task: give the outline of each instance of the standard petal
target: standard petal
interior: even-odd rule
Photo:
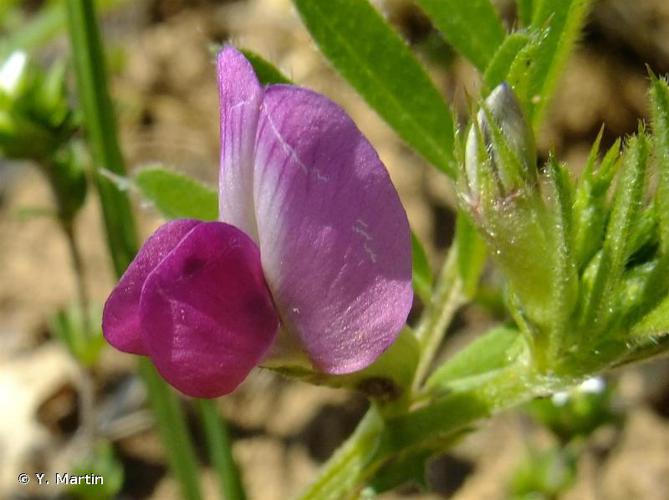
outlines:
[[[106,301],[104,308],[102,322],[103,333],[107,341],[116,348],[122,351],[135,354],[146,355],[147,353],[140,334],[139,304],[141,291],[146,279],[151,272],[162,260],[182,239],[189,232],[202,222],[188,219],[180,219],[168,222],[160,227],[143,245]]]
[[[278,328],[278,319],[263,277],[258,248],[248,236],[233,226],[218,222],[203,223],[189,233],[149,276],[142,291],[140,306],[142,334],[150,356],[161,374],[169,383],[186,394],[196,397],[215,397],[232,392],[259,362],[273,341]]]
[[[405,321],[412,303],[410,233],[406,215],[386,170],[373,148],[342,109],[324,97],[310,91],[291,86],[277,85],[266,88],[257,137],[254,191],[260,248],[265,276],[284,326],[299,336],[312,362],[321,370],[335,374],[357,371],[372,363],[396,338]]]
[[[259,108],[262,101],[264,91],[258,81],[251,65],[241,53],[231,46],[227,46],[218,54],[217,65],[220,106],[220,122],[221,150],[219,184],[219,209],[220,219],[241,229],[257,241],[252,196],[254,153],[254,146],[259,116]]]

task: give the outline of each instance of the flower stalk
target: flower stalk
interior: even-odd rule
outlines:
[[[438,284],[433,293],[431,301],[416,331],[416,336],[419,342],[421,349],[420,359],[414,377],[413,388],[415,392],[422,384],[432,364],[445,335],[448,327],[459,307],[465,303],[462,285],[457,269],[458,259],[456,246],[453,246],[447,256],[438,279]]]

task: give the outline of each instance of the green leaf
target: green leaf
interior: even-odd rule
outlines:
[[[203,220],[216,220],[218,215],[218,204],[216,191],[182,174],[159,167],[149,167],[141,170],[134,177],[135,183],[144,198],[152,202],[158,211],[167,218],[191,218]]]
[[[669,295],[663,300],[657,306],[632,328],[631,333],[632,337],[657,337],[669,334]]]
[[[417,0],[418,5],[424,10],[448,42],[459,52],[472,62],[480,71],[484,71],[495,53],[504,40],[505,36],[505,30],[494,7],[489,0]]]
[[[555,88],[559,74],[565,66],[567,59],[579,36],[586,19],[592,0],[535,0],[533,8],[532,26],[539,29],[545,29],[544,36],[537,57],[533,60],[530,72],[531,77],[530,92],[531,115],[535,129],[539,127],[548,101]]]
[[[423,247],[416,235],[412,231],[411,235],[412,247],[413,287],[415,292],[425,304],[429,304],[432,293],[433,277],[432,270]]]
[[[599,196],[604,196],[608,191],[614,178],[618,172],[621,165],[620,159],[621,145],[620,139],[617,139],[615,142],[607,152],[597,170],[592,177],[594,195]]]
[[[484,240],[480,237],[476,227],[469,216],[465,212],[458,210],[456,221],[455,243],[457,250],[458,270],[463,286],[463,291],[466,297],[470,298],[474,297],[477,291],[480,278],[485,265],[487,254],[486,246]]]
[[[619,284],[631,249],[632,237],[638,218],[644,193],[648,154],[648,141],[645,132],[641,131],[638,135],[630,139],[623,158],[624,165],[615,196],[601,255],[584,310],[584,325],[594,332],[602,331],[606,326],[608,321],[614,313],[613,299],[617,296]]]
[[[291,80],[287,77],[277,68],[271,63],[258,54],[248,49],[240,49],[243,54],[251,64],[261,84],[265,85],[272,84],[290,84]]]
[[[531,38],[528,34],[521,32],[517,32],[509,35],[499,47],[491,59],[484,72],[483,79],[486,88],[485,96],[501,83],[506,80],[513,63],[522,49],[530,42]]]
[[[520,22],[524,26],[529,26],[531,23],[533,15],[533,4],[536,4],[535,0],[516,0],[517,10],[517,16]]]
[[[451,111],[423,68],[404,42],[367,0],[335,0],[331,1],[293,0],[307,28],[322,51],[334,66],[396,132],[431,163],[453,178],[456,172],[453,156],[454,126]]]
[[[651,109],[655,151],[655,157],[658,170],[658,184],[656,194],[657,211],[659,219],[661,249],[662,255],[669,256],[669,86],[666,80],[657,78],[651,74]]]
[[[620,153],[620,141],[616,141],[599,165],[597,161],[601,136],[601,131],[599,136],[592,148],[575,192],[573,208],[573,236],[574,254],[579,270],[583,270],[596,253],[601,247],[604,236],[607,214],[607,194],[613,178],[618,169]]]
[[[667,270],[666,262],[662,264],[657,258],[637,264],[625,271],[621,280],[619,298],[617,297],[615,322],[612,326],[625,332],[629,331],[654,309],[666,296],[667,286],[666,282]]]
[[[652,201],[641,210],[634,225],[630,238],[627,266],[638,263],[640,260],[644,260],[654,254],[658,244],[658,233],[657,228],[658,216],[656,204]]]
[[[551,323],[549,348],[553,351],[548,353],[549,359],[553,359],[557,354],[557,350],[565,343],[566,337],[565,333],[572,330],[568,325],[578,297],[578,283],[577,268],[573,253],[573,245],[571,229],[572,225],[572,202],[571,183],[567,168],[561,165],[551,156],[545,168],[545,176],[547,183],[550,212],[552,225],[548,235],[554,255],[554,264],[551,277],[553,293],[551,308]]]
[[[447,387],[457,385],[465,388],[470,381],[504,368],[509,365],[526,352],[526,345],[523,337],[517,329],[501,326],[493,329],[475,340],[440,366],[431,376],[426,383],[426,388]]]
[[[532,81],[532,68],[536,61],[542,48],[542,43],[545,38],[545,34],[542,30],[531,28],[527,31],[528,41],[518,52],[516,56],[513,60],[508,71],[507,80],[518,97],[528,117],[531,117],[530,112],[532,108],[531,100],[533,96]]]

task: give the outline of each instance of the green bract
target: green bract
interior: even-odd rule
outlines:
[[[499,85],[484,102],[468,137],[465,160],[461,173],[462,203],[485,238],[491,253],[506,277],[508,302],[512,315],[532,348],[534,362],[539,370],[579,377],[596,367],[600,369],[625,361],[636,352],[642,355],[665,334],[667,325],[665,299],[669,287],[666,280],[669,264],[666,241],[667,219],[658,207],[667,207],[668,157],[669,91],[666,82],[653,78],[653,137],[642,127],[637,135],[628,138],[621,156],[619,142],[599,161],[599,139],[579,180],[574,182],[565,166],[558,164],[552,156],[540,170],[536,168],[532,135],[518,102],[507,84]],[[654,195],[648,193],[647,178],[651,167],[658,169],[658,185]]]

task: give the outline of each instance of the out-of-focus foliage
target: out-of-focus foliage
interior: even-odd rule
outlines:
[[[539,422],[547,427],[564,445],[577,438],[586,438],[599,427],[609,424],[617,423],[621,417],[614,407],[613,397],[614,393],[612,386],[608,384],[600,377],[592,377],[571,390],[559,392],[550,397],[538,399],[528,405],[528,412]]]
[[[26,4],[30,3],[19,0],[3,0],[0,4],[0,57],[4,57],[16,50],[32,52],[38,50],[54,38],[63,33],[66,26],[66,14],[64,2],[60,0],[48,0],[34,13]],[[130,0],[95,0],[95,4],[103,13],[121,6]]]
[[[73,114],[69,106],[65,85],[65,66],[61,63],[54,65],[49,72],[45,72],[31,61],[26,53],[18,51],[11,54],[0,63],[0,154],[8,158],[46,160],[74,133],[76,125]]]
[[[68,487],[69,492],[76,498],[83,500],[111,499],[116,498],[123,485],[124,474],[122,465],[116,457],[111,444],[105,441],[101,441],[81,466],[75,467],[69,476],[77,479],[79,484],[73,484]]]
[[[532,449],[528,450],[528,454],[514,472],[509,485],[509,498],[513,500],[546,500],[559,498],[560,494],[564,492],[573,484],[576,474],[576,456],[568,450],[555,447],[544,451]]]
[[[47,177],[55,197],[59,219],[70,222],[86,198],[87,186],[83,165],[84,161],[80,151],[71,140],[77,128],[77,121],[69,103],[66,85],[66,66],[61,62],[55,63],[48,72],[43,70],[24,52],[16,51],[0,62],[0,157],[12,159],[33,161]]]
[[[498,47],[502,44],[505,37],[505,30],[494,7],[489,0],[472,0],[465,2],[457,0],[417,0],[418,4],[430,17],[446,39],[462,54],[470,60],[482,72],[489,64]],[[471,35],[476,32],[476,36]]]
[[[49,323],[51,332],[65,345],[75,359],[86,367],[93,367],[97,362],[105,343],[100,325],[101,321],[100,311],[93,312],[89,311],[89,321],[83,321],[82,312],[78,307],[73,306],[60,310],[52,316]],[[95,325],[94,331],[86,331],[85,326]]]

